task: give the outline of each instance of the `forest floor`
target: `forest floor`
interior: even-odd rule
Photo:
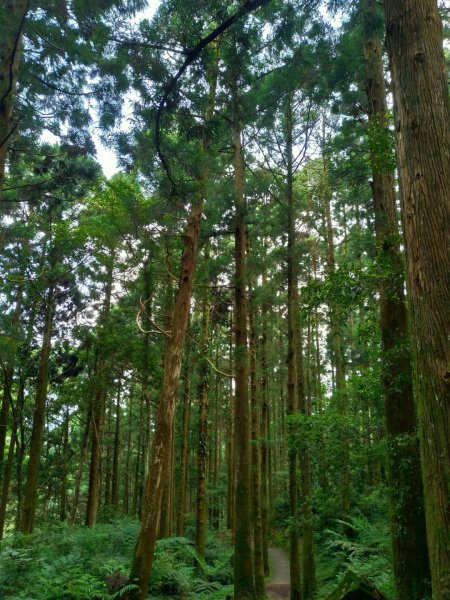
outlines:
[[[284,600],[289,598],[290,586],[290,573],[288,557],[284,551],[278,548],[269,548],[269,556],[272,568],[272,576],[271,581],[267,584],[266,589],[269,599],[274,600]]]

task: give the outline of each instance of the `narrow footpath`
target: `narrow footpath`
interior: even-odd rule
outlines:
[[[278,548],[269,548],[269,558],[271,563],[272,573],[272,577],[270,581],[266,586],[267,595],[270,600],[285,600],[289,598],[290,586],[290,571],[288,558],[285,552]]]

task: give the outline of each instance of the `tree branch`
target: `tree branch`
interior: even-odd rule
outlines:
[[[172,178],[167,160],[163,154],[161,148],[161,117],[164,110],[167,107],[169,98],[175,90],[177,83],[187,69],[208,45],[226,31],[237,21],[249,13],[269,3],[271,0],[247,0],[238,10],[218,26],[207,36],[202,39],[199,43],[186,53],[186,57],[181,66],[165,87],[163,95],[158,105],[155,122],[155,143],[158,156],[163,167],[174,190],[175,184]]]

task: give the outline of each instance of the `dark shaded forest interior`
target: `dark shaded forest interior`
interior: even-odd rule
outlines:
[[[450,9],[446,0],[101,0],[0,0],[0,598],[6,600],[266,600],[450,600]]]

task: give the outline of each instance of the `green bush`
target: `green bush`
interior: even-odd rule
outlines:
[[[110,523],[100,524],[93,528],[58,526],[38,532],[30,536],[19,534],[11,535],[2,542],[0,557],[0,599],[5,600],[113,600],[122,592],[133,587],[126,584],[138,529],[138,522],[128,519],[121,519]],[[190,539],[177,537],[160,540],[156,546],[150,590],[151,598],[191,598],[202,597],[209,600],[220,600],[224,598],[232,581],[231,549],[216,536],[210,533],[208,539],[208,553],[206,562],[199,558]]]

